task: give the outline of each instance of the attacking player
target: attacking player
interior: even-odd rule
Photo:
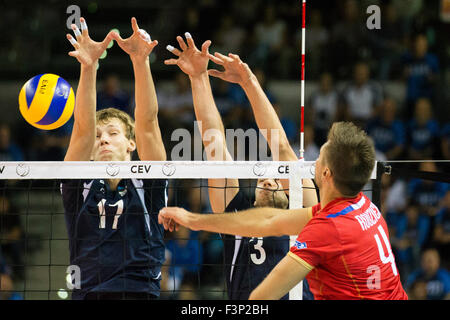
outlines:
[[[191,84],[196,118],[199,123],[203,143],[209,160],[222,161],[229,161],[233,160],[227,148],[222,120],[215,104],[210,84],[207,68],[209,60],[212,56],[207,52],[211,43],[209,40],[203,43],[201,51],[197,49],[190,34],[186,33],[186,43],[181,36],[176,37],[181,50],[177,49],[172,46],[166,48],[179,58],[166,60],[165,65],[176,65],[189,76]],[[286,254],[289,250],[289,237],[241,237],[238,232],[235,236],[222,234],[224,246],[227,290],[229,299],[236,300],[248,299],[251,292],[267,275]],[[231,58],[222,57],[221,59],[213,57],[217,63],[224,65],[225,72],[220,74],[223,79],[239,83],[245,90],[253,108],[257,124],[260,129],[266,129],[266,138],[270,147],[277,142],[280,151],[279,155],[274,151],[273,156],[275,161],[297,161],[296,156],[290,145],[279,120],[273,108],[252,72],[248,69],[243,68],[242,64]],[[239,179],[209,179],[208,183],[209,196],[211,207],[214,213],[233,212],[254,207],[267,207],[288,208],[288,198],[279,179],[259,179],[255,191],[255,198],[254,203],[239,186]],[[311,181],[306,182],[311,189],[305,189],[305,201],[311,205],[317,203],[317,199],[314,187]],[[270,134],[277,131],[279,140]]]
[[[339,122],[333,124],[328,135],[328,140],[321,148],[315,171],[315,181],[319,189],[320,203],[310,208],[289,210],[269,208],[256,208],[233,214],[218,214],[212,215],[194,214],[180,208],[163,208],[159,216],[160,223],[172,219],[177,223],[193,229],[230,234],[238,234],[248,237],[259,237],[289,235],[298,235],[297,241],[290,251],[251,294],[249,299],[279,299],[300,281],[306,277],[315,299],[377,299],[381,300],[408,299],[402,286],[389,240],[388,228],[384,219],[377,207],[360,191],[370,178],[375,162],[375,153],[373,143],[365,132],[348,122]]]
[[[79,267],[80,285],[73,290],[72,299],[152,299],[159,296],[161,269],[164,258],[163,228],[158,224],[157,217],[158,212],[166,203],[166,180],[111,179],[107,180],[71,180],[63,181],[61,189],[69,238],[70,256],[71,265]],[[68,54],[76,58],[81,66],[80,78],[77,90],[74,117],[75,121],[69,147],[64,161],[130,161],[133,152],[137,149],[140,160],[166,160],[166,155],[157,119],[158,106],[148,58],[153,49],[157,45],[157,41],[151,41],[149,35],[139,28],[135,18],[131,19],[133,33],[128,39],[123,39],[116,33],[110,32],[102,42],[95,42],[90,38],[85,20],[81,17],[81,34],[76,25],[72,25],[76,40],[68,33],[67,37],[75,49]],[[111,108],[102,110],[96,113],[96,79],[98,59],[113,38],[129,56],[133,65],[135,80],[135,121],[124,112]]]

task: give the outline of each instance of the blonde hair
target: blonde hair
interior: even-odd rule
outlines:
[[[130,115],[123,111],[119,110],[115,108],[106,108],[96,112],[96,121],[104,123],[111,119],[117,119],[122,122],[125,128],[125,136],[130,140],[135,140],[135,125],[134,121]]]

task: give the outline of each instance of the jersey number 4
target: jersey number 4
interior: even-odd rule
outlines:
[[[106,203],[106,199],[102,199],[98,204],[99,215],[100,217],[99,228],[101,229],[105,229],[106,225],[106,209],[105,207]],[[124,205],[123,200],[120,200],[114,204],[111,204],[108,206],[113,207],[117,207],[117,210],[114,219],[112,227],[112,229],[117,229],[118,220],[123,211],[123,209]]]
[[[387,250],[387,255],[385,255],[384,249],[381,242],[380,238],[378,235],[378,233],[374,235],[377,245],[381,262],[384,264],[390,263],[392,268],[393,273],[396,277],[398,273],[395,263],[395,260],[392,251],[388,238],[381,224],[378,228],[379,233],[380,233],[384,243]]]

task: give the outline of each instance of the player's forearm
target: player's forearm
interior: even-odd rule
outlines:
[[[166,160],[166,155],[165,148],[163,143],[158,121],[158,105],[156,92],[150,68],[149,59],[147,59],[133,60],[132,59],[135,79],[135,130],[137,150],[141,160],[156,161],[161,161]]]
[[[286,210],[273,208],[255,208],[234,213],[210,214],[190,214],[188,227],[194,230],[202,230],[212,232],[227,234],[238,235],[246,237],[255,237],[278,236],[283,235],[283,230],[279,230],[272,220],[277,214],[281,214],[286,212]]]
[[[132,59],[135,79],[135,101],[136,105],[135,110],[135,118],[136,124],[141,123],[145,124],[149,122],[157,121],[158,107],[156,92],[150,68],[149,60],[148,58],[144,60],[133,60]]]
[[[191,82],[193,101],[194,105],[194,110],[196,117],[197,121],[201,121],[202,125],[202,133],[209,129],[214,129],[218,130],[223,133],[224,129],[222,121],[214,100],[208,74],[205,72],[200,75],[193,77],[191,76],[189,77]]]
[[[242,87],[246,94],[250,102],[258,127],[266,139],[274,155],[274,160],[289,161],[293,161],[297,159],[295,153],[290,146],[287,137],[279,119],[273,107],[259,83],[255,75],[251,75],[250,79],[242,85]],[[274,152],[273,148],[278,148],[278,152]]]
[[[96,107],[96,81],[97,71],[96,66],[89,66],[81,65],[80,77],[76,94],[76,100],[74,114],[74,120],[76,125],[83,130],[83,135],[91,135],[95,137]]]
[[[224,132],[224,127],[213,97],[208,74],[206,72],[194,77],[190,76],[195,114],[196,118],[199,123],[199,127],[203,143],[208,152],[207,151],[208,160],[229,160],[226,154],[226,144]],[[216,143],[210,148],[207,147],[214,141]]]
[[[74,114],[74,124],[67,152],[64,161],[86,161],[90,160],[91,152],[95,142],[96,132],[96,74],[97,76],[96,66],[89,66],[81,65],[80,77],[76,94],[76,100]]]

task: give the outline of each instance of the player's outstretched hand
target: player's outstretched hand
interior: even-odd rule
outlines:
[[[108,45],[112,39],[112,33],[110,32],[105,38],[102,42],[96,42],[90,38],[87,26],[85,19],[80,17],[81,33],[79,29],[76,24],[72,24],[71,27],[75,34],[75,38],[69,34],[66,36],[75,49],[74,51],[70,51],[69,55],[76,58],[82,65],[89,66],[94,66],[97,62],[100,57],[106,49]]]
[[[213,55],[209,54],[208,57],[215,63],[224,67],[224,71],[220,71],[215,69],[208,70],[208,75],[216,77],[229,82],[236,83],[243,86],[250,80],[253,75],[252,71],[246,63],[242,62],[239,56],[234,54],[230,53],[226,56],[217,52]]]
[[[133,33],[129,38],[123,39],[118,33],[113,31],[111,34],[113,39],[117,42],[121,49],[127,53],[130,57],[132,61],[146,60],[154,48],[158,43],[157,39],[152,41],[150,35],[144,30],[139,28],[136,18],[132,16],[131,22]]]
[[[209,60],[209,53],[208,51],[211,44],[210,40],[205,41],[202,45],[201,51],[197,48],[192,37],[187,31],[185,34],[187,45],[181,36],[177,36],[177,40],[179,44],[181,50],[169,45],[165,48],[179,58],[176,59],[174,58],[163,61],[167,65],[177,65],[185,73],[190,76],[194,77],[202,74],[207,72],[207,67]]]
[[[186,210],[182,208],[176,207],[166,207],[161,209],[158,216],[158,222],[163,225],[166,230],[173,231],[174,226],[177,231],[179,225],[184,226],[193,230],[191,222],[191,218],[192,214]]]

